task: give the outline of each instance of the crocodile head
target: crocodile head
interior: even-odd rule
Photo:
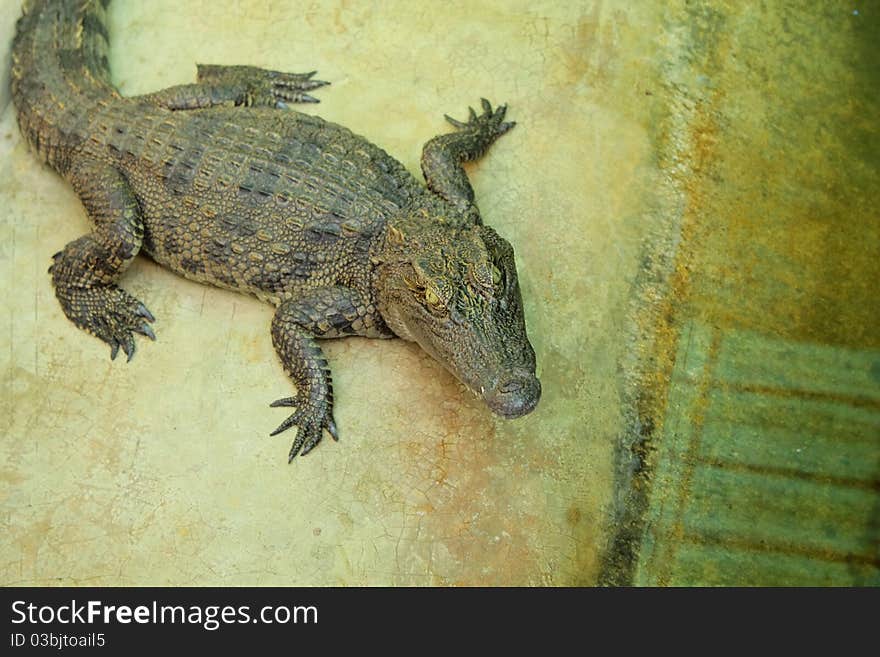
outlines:
[[[487,226],[475,225],[463,229],[435,228],[405,236],[395,228],[390,229],[388,239],[397,253],[378,269],[376,287],[379,297],[379,309],[387,325],[400,337],[416,342],[486,403],[494,413],[507,418],[519,417],[532,411],[540,399],[541,385],[535,374],[535,354],[527,336],[513,250],[510,244]]]

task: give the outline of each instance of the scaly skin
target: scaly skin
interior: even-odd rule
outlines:
[[[463,122],[447,118],[457,130],[428,141],[421,161],[427,189],[384,151],[339,125],[288,109],[288,103],[317,102],[308,92],[327,84],[308,74],[289,74],[246,66],[198,66],[198,82],[132,98],[122,98],[110,84],[104,12],[109,1],[35,0],[27,3],[13,46],[12,88],[21,131],[37,153],[75,187],[95,228],[56,254],[50,271],[58,300],[70,320],[110,345],[112,358],[121,349],[132,358],[136,332],[154,339],[152,313],[118,285],[127,267],[140,251],[189,279],[254,295],[277,306],[271,329],[273,344],[298,393],[271,404],[297,409],[274,433],[298,427],[288,460],[312,450],[326,430],[336,439],[330,369],[315,339],[354,335],[415,340],[504,418],[530,413],[540,399],[534,352],[526,335],[512,247],[483,224],[461,162],[477,159],[514,124],[504,122],[505,106],[495,110],[483,99],[483,113]]]

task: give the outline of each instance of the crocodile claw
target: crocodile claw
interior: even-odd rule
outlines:
[[[155,321],[155,318],[149,310],[141,303],[140,303],[136,309],[135,314],[145,318],[146,320],[151,322]]]
[[[297,433],[289,452],[288,459],[288,464],[298,455],[307,455],[322,439],[323,430],[326,429],[333,439],[338,441],[338,431],[330,409],[328,408],[324,413],[306,403],[301,403],[295,396],[276,400],[269,407],[289,407],[296,406],[297,410],[279,425],[269,436],[274,436],[292,427],[297,426]]]
[[[329,85],[330,82],[322,80],[316,80],[310,79],[317,71],[313,71],[301,79],[285,78],[277,79],[273,79],[273,84],[278,87],[292,89],[300,91],[305,91],[314,89]]]
[[[305,92],[329,85],[328,81],[312,79],[317,71],[313,71],[303,74],[287,73],[276,71],[265,71],[258,69],[263,74],[263,80],[257,79],[253,83],[256,104],[267,104],[282,109],[287,108],[288,103],[319,103],[319,99]]]
[[[475,130],[493,139],[505,133],[515,126],[516,122],[503,122],[507,109],[507,104],[500,105],[493,110],[491,103],[483,97],[481,101],[482,114],[478,115],[473,108],[469,106],[469,119],[465,122],[457,120],[448,115],[444,115],[449,123],[459,130]]]
[[[339,439],[338,435],[338,431],[334,421],[332,417],[331,417],[328,422],[326,427],[331,436],[337,443]]]
[[[139,326],[136,326],[133,330],[138,333],[143,335],[149,338],[154,341],[156,340],[156,336],[151,327],[147,323],[143,323]]]
[[[272,96],[275,100],[275,106],[282,108],[286,107],[288,102],[297,103],[319,103],[320,100],[308,94],[304,93],[300,90],[293,90],[286,87],[277,87],[271,92]]]
[[[126,362],[130,362],[134,355],[135,351],[135,345],[133,337],[129,334],[124,337],[121,343],[122,348],[127,357]]]
[[[302,418],[302,414],[299,410],[291,415],[274,430],[268,435],[274,436],[286,430],[295,425],[298,425]],[[282,405],[273,403],[271,406]]]

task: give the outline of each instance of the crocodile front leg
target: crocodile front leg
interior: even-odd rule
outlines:
[[[283,302],[278,308],[273,319],[271,332],[273,344],[287,374],[291,377],[297,388],[297,396],[276,400],[271,406],[297,407],[295,412],[270,434],[275,435],[295,425],[298,431],[289,453],[289,463],[299,453],[305,455],[319,443],[325,428],[336,441],[338,436],[333,416],[333,396],[331,375],[328,364],[314,338],[330,338],[357,335],[372,337],[390,337],[390,333],[378,317],[376,311],[358,292],[346,287],[329,287],[312,290],[304,297]]]
[[[82,162],[74,165],[68,176],[95,225],[93,232],[69,243],[62,251],[53,256],[54,263],[49,269],[58,299],[66,316],[80,328],[98,337],[111,346],[111,358],[115,359],[120,346],[130,361],[135,348],[133,332],[156,338],[147,321],[154,321],[152,314],[137,300],[116,284],[141,247],[144,228],[138,203],[124,175],[110,165],[100,163]]]
[[[200,109],[221,105],[255,106],[285,108],[288,103],[316,103],[320,101],[306,92],[330,84],[325,81],[312,79],[317,71],[301,74],[287,73],[250,66],[198,65],[198,83],[174,86],[154,93],[138,97],[139,100],[159,105],[172,110],[185,110]]]
[[[437,136],[426,143],[423,149],[421,164],[427,185],[431,190],[463,212],[473,217],[475,223],[481,223],[479,213],[474,202],[474,193],[462,164],[464,162],[479,159],[497,138],[514,127],[515,122],[503,122],[506,111],[506,104],[493,111],[488,100],[482,99],[483,114],[479,115],[470,107],[470,118],[468,122],[460,122],[446,115],[446,119],[457,128],[456,132]]]

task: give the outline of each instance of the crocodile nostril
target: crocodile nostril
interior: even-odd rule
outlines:
[[[522,381],[517,380],[513,380],[499,386],[498,391],[502,393],[512,393],[520,391],[523,389],[523,385]]]
[[[516,418],[531,412],[535,407],[541,396],[541,384],[534,376],[530,378],[516,376],[496,386],[492,391],[485,395],[485,399],[490,408],[498,415],[508,418]]]

